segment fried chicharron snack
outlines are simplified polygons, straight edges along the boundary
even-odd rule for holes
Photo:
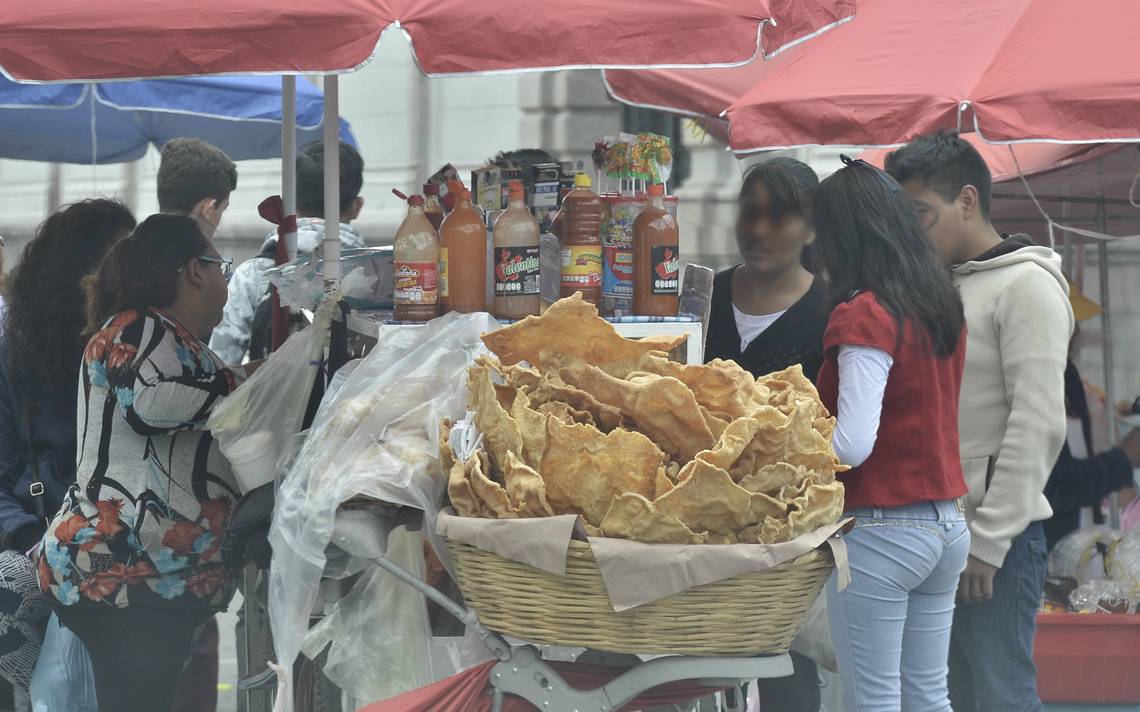
[[[834,476],[843,469],[829,443],[836,424],[799,366],[755,380],[735,362],[718,360],[702,365],[682,365],[667,357],[685,338],[626,339],[577,296],[559,301],[539,317],[532,317],[482,337],[494,357],[481,358],[468,370],[468,403],[483,444],[464,461],[455,456],[446,440],[450,425],[445,423],[441,455],[452,505],[462,517],[521,518],[580,514],[588,533],[652,543],[692,544],[779,543],[835,523],[843,510],[843,487]]]

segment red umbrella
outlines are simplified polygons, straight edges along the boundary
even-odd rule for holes
[[[976,130],[988,141],[1039,140],[1081,142],[1140,139],[1140,64],[1129,60],[1140,36],[1140,4],[1133,0],[1099,0],[1090,3],[1073,0],[860,0],[856,20],[813,41],[809,50],[794,49],[761,68],[761,76],[728,111],[731,147],[739,151],[820,144],[843,145],[893,145],[938,129]]]
[[[769,69],[769,65],[761,61],[737,67],[685,69],[608,69],[603,72],[603,78],[612,97],[627,104],[705,118],[716,119]],[[836,0],[830,3],[789,3],[778,16],[782,19],[776,28],[765,28],[766,47],[778,47],[777,53],[791,48],[805,38],[818,36],[855,18],[855,0]],[[766,59],[773,54],[769,50]]]
[[[326,73],[356,69],[370,59],[387,28],[400,28],[410,37],[421,69],[429,74],[609,66],[691,66],[740,64],[756,57],[760,28],[782,12],[790,18],[763,33],[768,53],[814,29],[802,7],[849,5],[853,0],[620,0],[575,0],[571,2],[538,2],[531,0],[343,0],[324,2],[309,0],[201,0],[192,6],[171,0],[53,0],[49,2],[9,2],[0,17],[0,67],[17,79],[46,81],[227,73],[284,72]]]
[[[1140,237],[1140,211],[1130,205],[1130,194],[1134,189],[1140,167],[1140,153],[1135,146],[1116,144],[1025,144],[1013,146],[986,144],[973,133],[964,137],[977,148],[990,168],[994,183],[991,217],[999,231],[1028,233],[1047,241],[1047,222],[1034,204],[1034,198],[1064,231],[1086,237]],[[871,149],[860,156],[872,164],[882,167],[889,149]],[[1018,170],[1018,165],[1032,190],[1032,196],[1027,192]]]

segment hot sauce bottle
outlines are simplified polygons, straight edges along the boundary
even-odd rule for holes
[[[634,281],[633,314],[640,316],[676,316],[678,311],[680,262],[679,257],[679,239],[677,223],[666,207],[664,201],[664,185],[656,184],[649,187],[649,202],[634,223]]]
[[[470,194],[460,181],[454,180],[449,183],[449,195],[455,195],[455,206],[442,223],[440,231],[440,251],[439,272],[442,312],[452,311],[467,313],[487,311],[487,231],[483,215],[472,203]]]
[[[591,181],[588,175],[580,173],[575,176],[575,189],[564,199],[562,211],[564,215],[561,227],[562,259],[560,297],[568,297],[580,291],[584,300],[596,306],[600,305],[602,288],[602,247],[600,239],[604,212],[604,204],[601,198],[591,190]]]
[[[525,192],[523,184],[517,180],[511,180],[508,189],[509,198],[508,207],[496,220],[493,230],[494,302],[493,313],[497,318],[517,320],[540,312],[540,263],[539,240],[540,230],[538,222],[525,203]]]

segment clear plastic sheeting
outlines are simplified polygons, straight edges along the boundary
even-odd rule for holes
[[[321,364],[333,317],[337,310],[336,300],[328,300],[319,309],[313,323],[289,338],[280,349],[270,355],[262,367],[213,410],[208,425],[222,452],[230,462],[243,493],[274,481],[278,473],[278,459],[265,454],[288,452],[291,439],[301,430],[306,408]]]
[[[429,684],[491,658],[489,651],[476,639],[466,641],[462,638],[432,638],[424,595],[378,567],[373,567],[365,574],[348,595],[337,603],[334,612],[310,631],[302,650],[307,657],[316,658],[327,645],[329,649],[323,673],[359,705],[379,701]],[[390,535],[387,557],[413,575],[424,579],[423,535],[400,527]]]
[[[819,594],[807,613],[796,636],[791,645],[792,650],[811,659],[824,669],[834,672],[839,672],[827,612],[826,591]]]
[[[440,467],[438,441],[440,420],[461,418],[466,412],[465,368],[485,350],[479,335],[499,327],[488,314],[449,314],[419,328],[394,329],[362,360],[337,393],[322,403],[304,446],[279,487],[270,538],[274,551],[270,576],[269,610],[275,646],[279,684],[275,712],[292,710],[292,667],[308,632],[339,505],[358,495],[423,510],[427,516],[426,532],[434,531],[434,516],[447,484]],[[446,552],[436,548],[446,564]]]
[[[391,308],[393,301],[394,279],[392,249],[388,247],[344,250],[341,256],[341,280],[338,288],[341,297],[356,308]],[[283,307],[314,310],[324,297],[323,270],[323,259],[317,252],[266,271],[267,278],[277,288]]]

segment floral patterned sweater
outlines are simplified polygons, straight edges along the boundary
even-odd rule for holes
[[[40,585],[63,605],[106,606],[185,606],[226,609],[235,589],[235,576],[220,560],[220,547],[224,528],[238,493],[230,468],[209,432],[203,429],[213,407],[236,387],[244,375],[225,367],[218,357],[170,316],[157,310],[124,312],[113,317],[89,343],[84,354],[78,406],[79,456],[76,481],[43,538],[39,563]]]

